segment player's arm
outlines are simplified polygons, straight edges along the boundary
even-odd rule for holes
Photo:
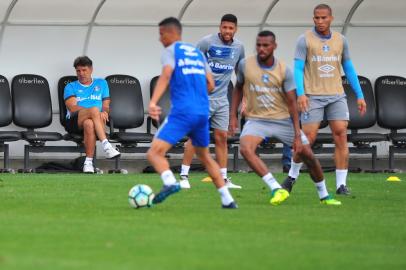
[[[159,77],[155,86],[149,105],[149,114],[151,118],[157,121],[159,121],[159,117],[161,113],[161,109],[157,104],[162,96],[166,90],[170,80],[173,70],[173,68],[169,65],[165,65],[162,69],[161,75]]]
[[[83,109],[83,107],[77,105],[77,101],[76,96],[70,96],[72,97],[68,97],[65,101],[65,105],[70,112],[75,112],[81,110],[79,109]]]
[[[293,123],[294,129],[294,141],[292,147],[295,152],[300,152],[302,148],[301,136],[299,120],[299,115],[297,105],[297,98],[295,89],[290,90],[285,93],[288,107],[288,110]]]
[[[238,108],[241,102],[243,95],[243,85],[237,82],[235,87],[234,88],[232,96],[231,109],[230,116],[229,131],[230,135],[234,135],[238,126]]]
[[[110,105],[110,101],[109,88],[107,82],[108,81],[103,80],[102,89],[102,110],[101,115],[102,121],[106,124],[107,121],[109,121]]]
[[[75,112],[81,110],[79,109],[83,109],[83,107],[77,105],[77,100],[75,92],[73,87],[71,84],[67,84],[69,85],[66,85],[64,91],[64,95],[65,105],[69,112]]]
[[[205,57],[206,57],[207,52],[208,50],[209,44],[207,40],[207,37],[205,37],[199,41],[198,42],[196,45],[196,49],[197,48],[202,52]]]
[[[245,78],[244,77],[245,62],[244,60],[239,63],[237,77],[236,84],[233,91],[232,98],[230,115],[229,132],[232,135],[234,135],[236,130],[238,126],[238,108],[241,102],[243,95],[243,87]]]
[[[215,89],[215,84],[211,69],[207,62],[205,64],[206,76],[207,88],[209,93]]]
[[[304,77],[305,63],[307,55],[307,48],[306,41],[304,35],[301,35],[298,39],[295,52],[294,69],[294,78],[296,86],[296,93],[297,97],[298,109],[303,112],[308,110],[309,104],[307,96],[305,95],[304,82]]]
[[[302,148],[301,136],[299,120],[299,115],[297,105],[297,97],[295,89],[295,81],[292,72],[288,67],[286,70],[284,83],[283,86],[288,91],[285,91],[285,95],[289,113],[293,123],[294,131],[294,141],[292,147],[295,152],[300,152]]]
[[[110,104],[110,98],[105,98],[104,100],[103,98],[102,107],[101,118],[105,125],[109,120]]]
[[[208,91],[209,93],[215,89],[215,83],[212,75],[211,72],[206,72],[206,78]]]
[[[366,111],[366,103],[363,94],[356,71],[352,62],[350,58],[349,53],[348,44],[345,38],[344,39],[344,47],[343,51],[342,64],[344,72],[346,76],[346,77],[350,83],[351,87],[357,98],[357,102],[359,113],[362,115],[364,115]]]
[[[239,58],[236,64],[235,73],[237,76],[238,72],[239,64],[245,57],[245,50],[243,45],[241,45],[241,49],[240,53]]]

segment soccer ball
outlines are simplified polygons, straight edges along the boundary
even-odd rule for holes
[[[146,207],[151,207],[152,205],[152,201],[154,197],[154,194],[152,190],[148,185],[142,184],[138,184],[131,188],[128,195],[128,198],[130,206],[137,209],[137,208]]]

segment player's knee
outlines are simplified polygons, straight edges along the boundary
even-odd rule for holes
[[[216,132],[215,135],[215,142],[216,144],[220,144],[222,145],[227,144],[227,132]]]
[[[94,124],[92,120],[91,119],[87,119],[83,122],[83,126],[84,132],[89,133],[94,133]]]
[[[346,129],[341,129],[333,132],[333,137],[336,143],[342,145],[342,144],[346,144],[347,140],[347,133]]]
[[[164,156],[165,154],[163,150],[157,146],[156,145],[152,145],[150,149],[147,152],[147,159],[150,160],[157,156]]]
[[[100,117],[100,112],[98,108],[96,107],[93,107],[89,108],[89,111],[92,117]]]
[[[240,144],[240,152],[242,156],[246,157],[251,155],[255,153],[254,152],[253,149],[246,144],[242,143],[244,144]]]
[[[147,151],[146,156],[148,161],[151,161],[152,158],[157,155],[157,153],[156,149],[155,149],[152,147]]]

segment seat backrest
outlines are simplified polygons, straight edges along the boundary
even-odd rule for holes
[[[169,113],[171,109],[170,91],[169,86],[168,87],[158,103],[158,107],[159,105],[162,109],[162,113],[160,119],[160,123],[162,123],[165,119],[166,117]],[[155,86],[159,77],[160,76],[156,76],[152,78],[150,84],[150,97],[152,97]],[[157,128],[157,124],[155,120],[152,120],[153,125]]]
[[[368,78],[362,76],[358,76],[359,81],[362,89],[365,101],[367,105],[367,111],[362,117],[359,113],[357,103],[357,98],[348,81],[344,75],[343,80],[343,85],[347,100],[350,117],[350,120],[348,124],[348,129],[363,129],[371,127],[375,125],[376,121],[376,111],[375,100],[373,92],[372,84]]]
[[[5,76],[0,75],[0,125],[1,127],[9,125],[12,121],[12,106],[10,92],[10,88],[8,80],[4,77]]]
[[[381,76],[376,79],[375,84],[375,91],[377,110],[377,121],[379,126],[384,128],[391,129],[402,129],[406,128],[406,78],[398,76]]]
[[[39,75],[29,74],[21,74],[14,77],[12,81],[11,88],[13,111],[13,117],[14,123],[18,126],[32,129],[45,127],[51,124],[52,120],[52,107],[50,91],[48,81],[43,77]]]
[[[110,105],[110,118],[113,120],[114,128],[122,129],[135,128],[140,127],[144,122],[144,109],[142,92],[139,80],[134,77],[127,75],[111,75],[106,78],[109,87],[111,100]]]
[[[71,82],[72,82],[77,80],[77,76],[69,75],[71,76],[65,76],[60,78],[58,82],[58,94],[59,114],[59,118],[61,125],[65,127],[66,121],[67,108],[66,107],[64,97],[64,92],[65,86]]]

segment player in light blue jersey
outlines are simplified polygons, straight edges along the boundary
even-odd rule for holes
[[[86,56],[75,58],[74,65],[78,80],[70,83],[64,88],[64,99],[67,108],[66,123],[65,129],[70,133],[83,133],[86,158],[83,167],[83,172],[88,173],[94,173],[93,159],[97,137],[101,142],[107,158],[117,158],[120,154],[107,140],[105,132],[105,127],[106,123],[109,119],[109,103],[110,105],[109,89],[106,81],[103,79],[92,78],[93,66],[92,60]]]
[[[179,191],[180,186],[170,168],[165,155],[171,147],[186,135],[189,136],[199,158],[206,168],[220,194],[223,208],[238,208],[221,176],[219,167],[210,155],[208,150],[209,138],[208,116],[209,112],[208,92],[214,88],[214,82],[210,72],[210,69],[201,52],[192,45],[181,41],[181,23],[175,18],[169,17],[159,23],[160,40],[165,48],[161,59],[163,68],[154,90],[149,106],[150,117],[158,121],[162,110],[157,104],[170,83],[171,100],[172,106],[169,114],[155,136],[147,155],[148,160],[161,176],[164,185],[162,189],[154,198],[153,203],[160,203],[170,195]]]
[[[229,188],[242,188],[240,186],[233,184],[227,176],[227,167],[228,153],[227,138],[229,119],[228,87],[233,73],[238,65],[239,61],[244,58],[244,48],[242,43],[233,37],[237,30],[237,17],[232,14],[225,14],[221,19],[218,33],[206,36],[197,43],[197,47],[203,52],[206,57],[215,81],[215,89],[209,94],[210,108],[210,126],[214,131],[215,146],[216,158],[220,168],[222,176]],[[180,173],[181,179],[180,183],[182,188],[190,188],[190,184],[188,180],[188,175],[194,154],[194,150],[189,140],[187,141]]]

